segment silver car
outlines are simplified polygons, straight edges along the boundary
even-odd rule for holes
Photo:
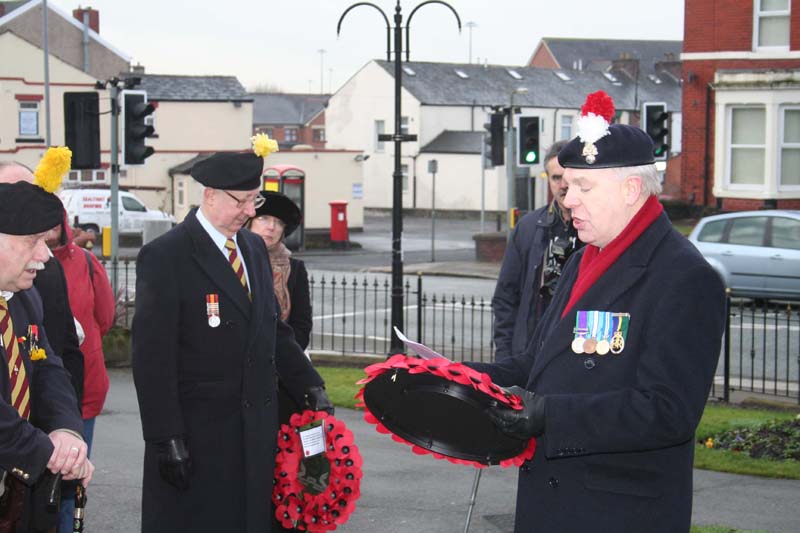
[[[800,299],[800,211],[790,210],[763,210],[729,213],[703,218],[692,231],[689,238],[711,265],[720,275],[733,296],[757,298]]]

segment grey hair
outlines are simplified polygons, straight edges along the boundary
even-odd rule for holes
[[[553,143],[548,149],[545,156],[543,161],[544,165],[548,164],[550,160],[557,156],[561,149],[568,144],[569,140],[560,140]]]
[[[642,192],[645,197],[660,194],[662,190],[662,185],[659,179],[658,172],[654,164],[647,164],[645,165],[613,168],[616,172],[616,176],[620,181],[630,176],[640,176],[642,184]]]

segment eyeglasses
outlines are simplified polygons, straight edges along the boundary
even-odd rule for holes
[[[245,207],[250,200],[246,198],[244,199],[237,198],[237,197],[226,190],[219,189],[237,202],[237,207],[241,208]],[[252,200],[253,205],[256,210],[265,204],[266,198],[260,194],[257,194]]]

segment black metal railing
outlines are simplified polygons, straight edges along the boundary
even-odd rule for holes
[[[800,378],[800,305],[796,302],[783,302],[740,300],[733,301],[728,298],[728,315],[722,356],[719,364],[712,394],[728,402],[730,391],[737,390],[777,396],[796,398],[800,404],[798,385]]]
[[[309,280],[314,320],[310,349],[343,353],[388,355],[390,350],[391,289],[388,276],[315,275],[311,273]],[[491,331],[493,326],[490,301],[472,296],[426,292],[423,287],[423,275],[405,277],[403,282],[405,335],[412,340],[422,343],[453,360],[491,361],[494,356]]]
[[[118,276],[118,287],[116,292],[115,325],[127,329],[131,327],[134,312],[135,296],[135,260],[121,260],[117,262]],[[109,277],[112,278],[112,271],[113,265],[110,260],[101,258],[100,261]]]
[[[711,395],[727,402],[731,391],[746,391],[774,396],[800,399],[800,304],[768,301],[729,300],[728,316],[723,345]],[[321,274],[311,271],[309,280],[314,321],[309,349],[316,351],[349,354],[390,355],[391,290],[389,277],[384,275]],[[431,279],[420,275],[403,277],[405,335],[412,340],[423,343],[452,360],[493,361],[494,349],[492,340],[493,318],[490,299],[463,294],[446,294],[426,289],[425,285],[436,285]],[[135,264],[132,260],[119,262],[117,306],[117,326],[130,327],[134,310],[135,288]],[[110,266],[103,262],[110,274]]]

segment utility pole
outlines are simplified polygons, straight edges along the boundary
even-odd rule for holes
[[[394,327],[403,332],[403,294],[402,279],[403,275],[401,246],[402,236],[402,180],[401,161],[402,143],[416,141],[417,135],[401,133],[401,108],[403,33],[402,24],[403,20],[400,0],[397,0],[393,19],[395,24],[392,31],[387,14],[378,6],[370,2],[358,2],[349,6],[342,14],[337,25],[337,38],[340,34],[342,22],[347,14],[353,9],[360,6],[368,6],[376,9],[382,16],[386,25],[387,61],[392,61],[392,51],[394,52],[394,73],[395,125],[394,134],[380,134],[377,139],[383,142],[394,141],[393,203],[392,208],[392,271],[391,294],[391,337],[390,350],[392,354],[405,352],[404,346],[395,333]],[[460,18],[454,8],[444,1],[436,0],[427,0],[417,5],[411,12],[406,22],[405,32],[406,42],[406,62],[410,57],[410,23],[415,12],[424,5],[437,4],[445,6],[455,15],[460,33],[461,27]],[[392,34],[394,43],[392,50]]]
[[[324,94],[323,74],[324,72],[324,55],[327,51],[324,49],[319,49],[318,52],[320,55],[320,95]]]
[[[518,87],[511,92],[509,109],[507,117],[507,138],[506,157],[507,195],[507,209],[509,233],[510,238],[510,211],[515,205],[515,187],[514,168],[515,164],[514,149],[514,141],[515,137],[514,132],[514,96],[517,94],[524,94],[528,92],[527,87]]]
[[[45,142],[46,146],[51,146],[51,111],[50,90],[49,67],[49,50],[48,7],[47,0],[43,0],[42,4],[43,18],[43,39],[44,61],[44,83],[45,119]]]
[[[472,64],[472,32],[473,28],[477,27],[478,25],[476,22],[470,21],[465,24],[465,25],[469,30],[469,60],[469,64]]]

